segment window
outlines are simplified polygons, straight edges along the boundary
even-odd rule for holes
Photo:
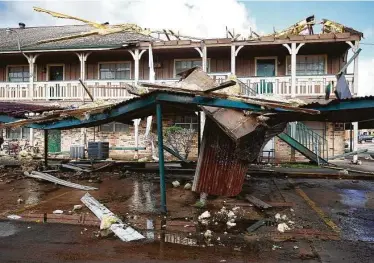
[[[131,77],[131,63],[129,62],[123,62],[119,63],[105,63],[99,64],[99,78],[104,80],[109,79],[115,80],[116,79],[130,79]]]
[[[300,76],[307,75],[324,75],[325,73],[326,57],[325,55],[297,55],[296,58],[296,75]],[[287,56],[287,75],[291,75],[291,58]]]
[[[8,81],[11,82],[28,82],[29,80],[29,66],[9,66],[8,69]]]
[[[30,137],[30,128],[22,128],[18,127],[20,128],[13,128],[15,129],[7,128],[6,131],[6,138],[9,139],[29,139]]]
[[[117,122],[112,122],[110,123],[101,125],[100,127],[100,131],[107,132],[128,132],[129,130],[129,125]]]
[[[197,131],[198,129],[198,116],[194,116],[192,115],[190,116],[175,116],[174,119],[174,125],[180,127],[187,129],[192,129]]]
[[[181,72],[182,72],[193,67],[202,66],[202,60],[200,59],[188,59],[184,60],[175,60],[174,67],[175,77]],[[207,66],[209,70],[209,60],[207,61],[208,65]]]

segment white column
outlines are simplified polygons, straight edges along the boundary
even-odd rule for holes
[[[133,121],[134,125],[134,129],[135,143],[135,147],[138,148],[139,144],[139,126],[141,119],[134,119]],[[138,149],[136,149],[135,152],[134,159],[138,159],[139,157],[138,153]]]
[[[231,74],[236,75],[236,57],[241,49],[244,47],[239,45],[237,49],[235,45],[232,45],[231,48]]]
[[[25,54],[23,55],[27,58],[29,65],[29,84],[28,95],[31,100],[33,100],[34,94],[34,72],[35,74],[34,67],[36,59],[39,55],[37,54],[31,54],[27,55]],[[30,145],[33,146],[34,146],[34,132],[33,128],[30,128],[30,139],[29,137]]]
[[[86,53],[82,52],[80,53],[76,53],[80,61],[80,79],[84,82],[86,78],[86,63],[88,56],[92,53]],[[87,144],[87,130],[86,128],[80,128],[81,138],[80,142],[85,148]],[[84,103],[85,95],[85,91],[83,87],[82,87],[81,93],[82,91],[82,100]]]
[[[358,60],[359,56],[357,56],[354,60],[354,69],[353,84],[353,88],[352,93],[353,97],[358,95]],[[353,127],[353,151],[357,151],[358,149],[358,122],[354,122],[352,123]],[[351,47],[353,52],[356,53],[359,48],[359,41],[355,41],[354,45],[352,42],[347,42]],[[354,155],[353,158],[353,163],[357,163],[358,159],[358,155]]]
[[[152,45],[153,44],[149,43],[149,81],[150,83],[154,83],[155,81],[155,72],[154,67],[153,54]]]
[[[295,43],[291,43],[291,48],[289,44],[283,44],[283,46],[287,48],[291,57],[291,97],[294,98],[296,97],[296,54],[297,56],[299,49],[306,43],[300,43],[297,47],[297,44]]]
[[[133,51],[129,50],[129,52],[132,56],[134,60],[134,79],[135,85],[137,85],[139,81],[139,62],[141,58],[142,54],[147,50],[142,50],[140,53],[138,48]]]

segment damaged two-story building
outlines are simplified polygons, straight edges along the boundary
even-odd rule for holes
[[[143,82],[169,83],[178,81],[177,74],[192,67],[201,66],[214,80],[221,82],[229,78],[236,77],[241,89],[241,93],[249,96],[275,99],[290,98],[302,100],[306,102],[325,101],[326,93],[333,97],[333,88],[336,84],[336,75],[347,62],[349,49],[356,51],[363,36],[360,32],[325,19],[321,33],[313,33],[314,17],[302,21],[287,30],[269,35],[244,38],[231,37],[211,39],[188,38],[166,33],[163,39],[133,32],[116,32],[108,34],[90,34],[93,28],[89,25],[77,25],[46,27],[29,27],[22,24],[17,28],[0,29],[0,101],[12,101],[36,104],[55,104],[66,107],[80,105],[91,100],[79,80],[83,82],[97,103],[103,100],[124,100],[132,97],[125,88],[127,83],[132,85]],[[50,131],[49,152],[68,152],[71,146],[84,144],[92,140],[110,142],[111,157],[132,159],[137,149],[140,157],[150,154],[150,150],[143,137],[146,120],[140,122],[140,143],[135,143],[135,127],[120,123],[112,123],[93,128]],[[305,122],[296,124],[296,137],[308,147],[315,147],[314,143],[318,141],[319,152],[325,157],[344,153],[344,123]],[[282,138],[273,138],[264,148],[265,153],[277,162],[290,161],[299,157]],[[43,135],[40,131],[25,127],[3,130],[3,138],[8,139],[28,140],[33,145],[43,141]],[[174,125],[197,130],[199,123],[198,115],[180,116],[175,115],[164,118],[167,125]],[[358,70],[356,57],[354,74],[346,74],[345,76],[352,94],[357,94],[357,78]],[[195,148],[190,157],[195,158],[198,152]],[[310,140],[308,146],[306,138]]]

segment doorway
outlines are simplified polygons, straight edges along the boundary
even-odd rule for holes
[[[64,79],[64,66],[62,65],[49,65],[48,68],[48,81],[63,81]]]
[[[49,130],[48,133],[48,152],[54,153],[59,152],[61,152],[61,131],[59,130]]]
[[[256,76],[265,78],[260,78],[259,84],[258,82],[257,86],[257,93],[260,94],[264,94],[270,93],[271,95],[274,91],[273,85],[274,85],[272,81],[267,80],[266,77],[275,77],[276,75],[276,58],[260,58],[256,59]]]

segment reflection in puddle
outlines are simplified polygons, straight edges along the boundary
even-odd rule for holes
[[[17,232],[16,229],[17,228],[10,223],[8,222],[0,222],[0,237],[7,237],[13,235]]]
[[[340,194],[342,199],[341,202],[346,205],[352,207],[365,207],[367,201],[366,194],[365,192],[361,190],[351,189],[341,189],[342,193]]]
[[[152,193],[153,189],[153,183],[151,182],[146,181],[140,182],[136,180],[135,180],[133,184],[133,195],[131,199],[130,209],[135,212],[148,213],[156,212],[157,210],[155,204],[155,198],[154,198]]]

